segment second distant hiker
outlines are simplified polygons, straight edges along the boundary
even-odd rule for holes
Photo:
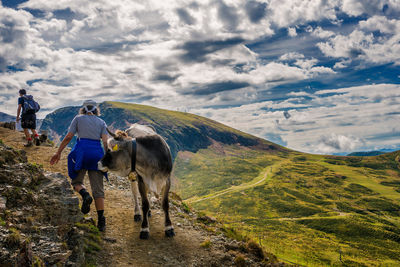
[[[84,102],[77,116],[75,116],[71,123],[67,134],[62,141],[56,154],[53,155],[50,161],[51,165],[56,164],[61,157],[61,153],[71,140],[77,133],[77,141],[74,147],[68,155],[68,173],[72,181],[71,183],[75,191],[79,193],[82,197],[82,205],[81,209],[82,213],[87,214],[90,210],[90,206],[94,197],[98,216],[98,227],[100,231],[105,231],[104,198],[103,173],[97,170],[97,162],[103,157],[104,153],[101,143],[102,140],[104,149],[107,149],[107,141],[108,137],[106,127],[106,123],[98,117],[100,113],[96,103],[90,99]],[[89,179],[92,191],[93,198],[89,195],[83,183],[86,172],[88,172]]]
[[[26,138],[27,142],[24,146],[28,147],[33,145],[32,137],[34,138],[36,146],[40,144],[39,136],[36,131],[36,113],[40,108],[39,104],[32,99],[34,98],[30,95],[27,95],[25,89],[21,89],[19,92],[18,104],[17,113],[17,119],[16,117],[17,124],[21,119],[21,127],[23,128]],[[29,132],[31,129],[32,135]]]

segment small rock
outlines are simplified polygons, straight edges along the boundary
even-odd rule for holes
[[[0,197],[0,212],[3,212],[6,208],[6,203],[7,199],[3,197]]]
[[[216,219],[212,217],[208,216],[205,215],[205,216],[198,217],[197,220],[200,221],[201,221],[205,223],[215,223],[216,221]]]
[[[115,238],[107,237],[103,237],[103,240],[107,242],[114,243],[118,242],[117,241]]]
[[[65,198],[63,202],[63,204],[68,205],[77,206],[79,205],[79,201],[78,197],[68,197],[70,198]]]
[[[88,217],[84,217],[83,222],[85,223],[89,223],[95,225],[96,225],[95,221],[94,220],[92,217],[86,216]]]

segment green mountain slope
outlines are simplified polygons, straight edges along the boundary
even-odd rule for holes
[[[195,152],[202,148],[206,148],[212,144],[213,140],[227,144],[240,144],[244,146],[256,146],[263,150],[287,150],[275,144],[234,129],[212,120],[202,117],[187,113],[165,110],[143,105],[122,103],[118,102],[104,102],[99,105],[101,112],[101,116],[112,129],[126,129],[133,123],[149,124],[155,127],[158,133],[164,137],[169,145],[174,156],[180,151],[188,151]],[[79,107],[63,107],[47,115],[43,122],[41,129],[51,131],[51,135],[57,139],[62,138],[67,132],[69,124],[73,118],[79,112]]]
[[[396,266],[400,264],[400,179],[399,165],[396,161],[400,151],[375,157],[362,158],[354,157],[339,157],[303,154],[291,151],[284,159],[279,155],[273,156],[265,154],[260,165],[257,157],[247,157],[243,164],[250,164],[260,171],[253,184],[243,176],[244,185],[230,185],[225,189],[219,190],[218,182],[216,188],[204,181],[200,188],[207,188],[207,191],[196,190],[190,187],[198,187],[197,178],[207,179],[211,183],[224,180],[231,167],[239,168],[238,161],[232,159],[224,162],[219,171],[226,171],[218,177],[214,167],[209,161],[218,162],[218,154],[201,157],[207,151],[200,151],[190,157],[182,153],[178,154],[174,172],[183,185],[179,189],[193,207],[222,218],[233,228],[259,241],[274,254],[288,261],[309,266],[334,265],[367,266],[385,265]],[[237,173],[231,173],[232,182]],[[235,156],[239,158],[244,154],[239,153]]]
[[[311,266],[331,265],[368,266],[384,265],[393,266],[400,265],[400,175],[398,160],[400,151],[372,157],[346,157],[313,155],[296,152],[236,130],[211,120],[191,114],[159,109],[147,106],[111,102],[101,103],[102,117],[113,129],[126,129],[130,123],[136,122],[153,125],[161,135],[165,137],[174,155],[173,187],[189,205],[208,214],[222,218],[232,230],[232,234],[252,237],[272,253],[289,262]],[[79,107],[66,107],[48,115],[42,125],[60,137],[65,134],[70,121],[77,113]]]

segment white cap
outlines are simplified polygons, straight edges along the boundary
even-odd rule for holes
[[[83,104],[83,106],[90,106],[88,105],[93,106],[97,106],[97,103],[95,101],[91,100],[85,100]]]
[[[83,106],[86,111],[86,112],[90,113],[88,112],[94,112],[92,111],[96,110],[97,106],[97,103],[95,101],[91,100],[85,100],[83,104]],[[90,110],[89,111],[88,106],[92,106]]]

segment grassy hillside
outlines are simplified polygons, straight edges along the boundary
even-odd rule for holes
[[[217,152],[211,148],[192,155],[185,153],[179,153],[175,163],[175,174],[180,183],[178,190],[193,207],[224,219],[230,227],[257,240],[279,257],[290,262],[311,266],[331,265],[368,266],[384,265],[395,266],[400,265],[400,175],[399,166],[395,159],[400,153],[396,152],[374,157],[363,158],[355,157],[338,157],[303,154],[295,152],[274,155],[240,151],[221,157],[221,149]],[[252,178],[256,181],[260,181],[262,177],[267,177],[260,183],[251,183]],[[231,147],[225,146],[226,151],[232,151]]]
[[[198,196],[205,196],[211,193],[220,191],[234,186],[238,186],[251,181],[256,177],[267,167],[283,159],[277,155],[285,153],[272,154],[268,152],[268,157],[265,156],[266,152],[261,150],[251,149],[236,145],[227,145],[215,144],[206,149],[200,149],[197,153],[185,152],[180,152],[175,162],[174,175],[176,178],[175,188],[179,191],[182,197],[186,199]]]

